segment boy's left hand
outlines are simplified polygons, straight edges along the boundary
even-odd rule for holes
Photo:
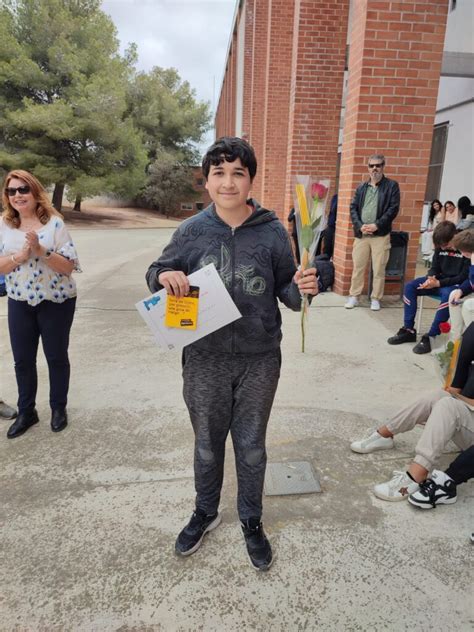
[[[301,293],[312,295],[317,295],[319,290],[316,275],[316,268],[312,267],[314,268],[309,268],[303,271],[299,270],[295,273],[293,280],[296,285]]]

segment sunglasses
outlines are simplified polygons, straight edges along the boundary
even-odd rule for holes
[[[8,197],[14,197],[17,192],[22,195],[27,194],[30,192],[30,186],[26,185],[21,186],[16,188],[12,187],[7,187],[5,190]]]
[[[384,163],[372,163],[374,164],[369,164],[368,167],[369,169],[378,168],[382,168],[384,165]]]

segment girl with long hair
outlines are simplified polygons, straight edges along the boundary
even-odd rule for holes
[[[444,212],[442,204],[438,198],[432,201],[429,212],[427,225],[421,237],[421,251],[423,259],[426,263],[430,263],[433,256],[434,248],[432,235],[434,230],[440,221],[444,221]]]

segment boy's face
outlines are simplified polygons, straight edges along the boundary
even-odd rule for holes
[[[249,173],[248,168],[242,165],[240,158],[232,162],[223,161],[220,165],[211,165],[208,177],[205,186],[217,208],[226,211],[231,211],[244,208],[249,195],[252,183]]]

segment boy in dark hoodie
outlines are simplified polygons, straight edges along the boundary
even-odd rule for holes
[[[413,348],[413,352],[419,354],[429,353],[431,349],[430,337],[434,337],[440,334],[439,325],[449,319],[449,294],[467,280],[469,272],[469,262],[460,251],[452,247],[451,243],[456,233],[456,226],[451,221],[443,221],[438,224],[433,233],[433,241],[435,248],[431,267],[426,277],[419,277],[407,283],[404,289],[404,324],[396,334],[388,339],[389,344],[396,345],[408,342],[416,342],[416,332],[414,325],[417,308],[417,297],[427,295],[438,295],[442,298],[430,329]]]
[[[273,212],[264,209],[254,200],[248,197],[257,167],[254,151],[245,140],[226,136],[216,141],[207,151],[202,164],[207,189],[213,202],[207,209],[182,223],[161,255],[149,268],[146,277],[149,288],[154,292],[164,287],[171,294],[182,297],[190,290],[187,275],[210,263],[214,264],[243,317],[184,348],[183,359],[184,398],[188,408],[195,436],[194,464],[196,496],[195,510],[189,522],[179,534],[175,547],[176,553],[187,557],[198,549],[205,534],[218,526],[221,520],[218,510],[224,470],[225,443],[229,431],[232,437],[238,481],[238,511],[250,561],[255,569],[265,571],[272,565],[272,551],[261,524],[263,486],[266,464],[265,433],[280,373],[281,314],[278,308],[277,298],[295,312],[301,309],[301,294],[316,295],[318,288],[315,268],[301,272],[296,269],[288,236],[285,229]]]

